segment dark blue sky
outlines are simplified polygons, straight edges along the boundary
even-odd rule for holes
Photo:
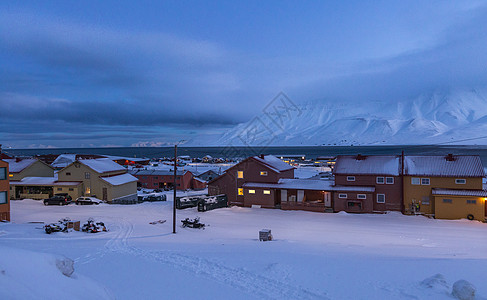
[[[314,100],[327,102],[400,101],[433,91],[457,88],[486,88],[487,78],[487,1],[326,1],[161,1],[1,1],[0,9],[0,143],[14,148],[37,147],[69,147],[162,145],[207,134],[217,134],[254,116],[280,91],[285,91],[294,102]]]

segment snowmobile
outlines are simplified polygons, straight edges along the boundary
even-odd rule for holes
[[[188,218],[180,221],[183,223],[182,227],[197,228],[201,229],[202,227],[204,230],[205,224],[199,222],[200,218],[198,217],[193,220],[191,220]]]

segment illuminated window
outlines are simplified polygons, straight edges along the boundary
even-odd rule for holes
[[[366,199],[366,195],[364,194],[357,194],[357,199]]]
[[[430,179],[428,178],[421,178],[421,185],[430,185]]]
[[[379,184],[384,184],[384,177],[377,177],[376,179],[376,183]]]
[[[239,179],[243,179],[244,178],[243,171],[237,171],[237,178]]]
[[[248,193],[251,194],[255,194],[255,190],[248,190]]]
[[[268,175],[267,171],[261,171],[260,174],[262,176],[267,176]]]
[[[394,178],[392,177],[386,177],[386,184],[394,184]]]
[[[238,195],[240,195],[240,196],[244,194],[243,192],[243,188],[238,188]]]
[[[338,198],[342,199],[346,199],[347,198],[347,194],[340,194],[339,193]]]
[[[458,184],[466,184],[466,179],[455,179],[455,183]]]
[[[13,177],[13,174],[9,174],[9,177]]]
[[[355,181],[355,176],[347,176],[347,181]]]
[[[267,194],[267,195],[271,194],[271,191],[269,190],[263,190],[263,194]]]
[[[385,203],[385,194],[377,194],[377,203]]]
[[[421,181],[420,182],[420,178],[411,178],[411,184],[414,185],[420,185]]]
[[[85,194],[90,194],[90,187],[86,187],[85,192]]]

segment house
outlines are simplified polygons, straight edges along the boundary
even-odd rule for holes
[[[199,178],[197,177],[193,177],[191,181],[191,189],[196,190],[202,190],[206,188],[207,186],[207,181]]]
[[[137,178],[127,173],[126,169],[112,160],[107,158],[101,158],[97,159],[87,159],[77,160],[64,168],[58,172],[58,182],[82,182],[82,189],[79,193],[79,196],[93,196],[108,202],[119,202],[135,200],[137,196]]]
[[[215,178],[219,176],[219,174],[214,170],[210,169],[196,176],[198,178],[208,182]]]
[[[139,181],[138,186],[141,187],[150,189],[173,188],[174,184],[174,171],[169,170],[140,170],[132,173]],[[192,180],[193,176],[190,171],[182,170],[176,170],[176,184],[178,190],[186,190],[192,188]]]
[[[18,181],[25,177],[54,177],[54,168],[40,160],[33,158],[28,158],[24,159],[18,158],[12,159],[3,160],[9,164],[9,179],[12,181]]]
[[[337,189],[333,199],[335,211],[358,212],[367,212],[402,211],[402,178],[401,176],[402,156],[388,155],[369,155],[365,156],[360,154],[355,156],[349,155],[338,155],[336,161],[333,172],[335,179],[335,186]]]
[[[485,205],[484,203],[485,191],[483,191],[482,180],[485,176],[483,165],[479,156],[475,155],[470,156],[466,155],[454,155],[450,154],[445,156],[405,156],[404,161],[404,192],[403,199],[406,214],[418,214],[433,215],[437,218],[442,218],[451,219],[471,217],[470,214],[475,219],[484,221],[485,215]]]
[[[25,177],[17,181],[10,181],[10,191],[11,199],[23,199],[27,198],[40,200],[49,198],[58,193],[67,193],[74,199],[82,195],[83,191],[83,181],[60,181],[55,177]]]
[[[267,155],[261,155],[248,158],[228,169],[221,175],[208,183],[208,194],[213,195],[226,194],[228,198],[229,204],[244,206],[260,205],[263,207],[275,207],[279,204],[277,199],[273,193],[266,190],[262,190],[262,195],[256,196],[255,190],[244,184],[250,183],[256,183],[277,184],[280,179],[294,179],[294,167],[287,164],[275,156]]]
[[[0,160],[0,221],[10,221],[10,217],[9,188],[9,176],[8,178],[9,170],[9,166],[7,162]]]

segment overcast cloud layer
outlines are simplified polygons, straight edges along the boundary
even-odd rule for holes
[[[251,119],[281,90],[296,102],[312,100],[349,103],[371,101],[391,102],[404,101],[426,93],[462,88],[486,88],[487,81],[487,1],[387,1],[370,4],[361,2],[278,2],[206,3],[202,1],[127,2],[93,1],[74,2],[2,1],[0,8],[0,143],[16,148],[31,147],[94,147],[98,146],[163,145],[207,134],[218,134],[237,124]]]

